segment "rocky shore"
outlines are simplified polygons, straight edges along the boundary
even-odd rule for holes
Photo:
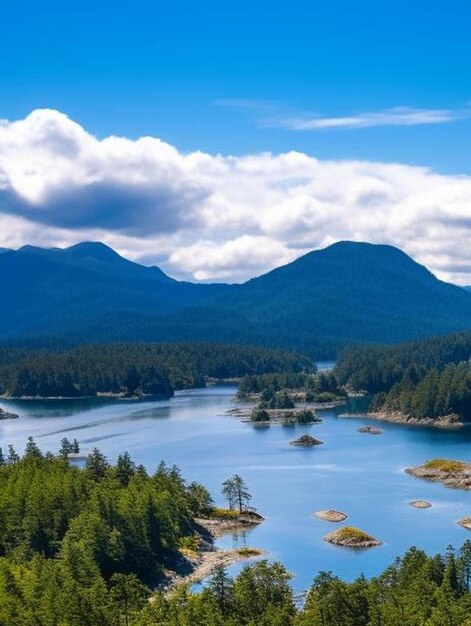
[[[324,536],[323,540],[338,546],[357,549],[361,549],[380,546],[382,542],[365,532],[357,528],[350,526],[345,526]]]
[[[414,418],[398,412],[382,411],[362,413],[343,413],[338,416],[342,418],[361,419],[370,419],[410,426],[421,427],[431,427],[439,429],[447,429],[454,430],[464,428],[464,423],[455,415],[449,415],[440,417],[435,419],[429,418]]]
[[[236,514],[232,516],[216,516],[209,518],[200,518],[195,521],[210,534],[214,538],[218,538],[227,534],[234,533],[250,529],[262,523],[264,519],[261,515],[253,511],[248,511],[240,514]]]
[[[8,412],[1,408],[0,409],[0,420],[12,419],[16,419],[20,417],[16,414]]]
[[[467,518],[463,518],[457,521],[457,525],[458,524],[468,530],[471,530],[471,517],[465,517]]]
[[[471,490],[471,464],[463,461],[440,459],[434,459],[420,466],[413,468],[406,468],[405,472],[415,477],[440,483],[448,487]]]
[[[313,408],[312,406],[308,407],[299,407],[288,409],[264,409],[268,416],[268,420],[258,422],[252,419],[252,416],[254,407],[252,405],[248,406],[232,408],[228,412],[228,414],[241,420],[242,421],[251,423],[258,426],[262,426],[272,424],[279,424],[284,425],[292,422],[296,423],[298,415],[303,414],[305,411]],[[312,419],[308,420],[303,419],[302,424],[314,424],[321,423],[322,419],[313,413]]]
[[[246,530],[262,522],[264,518],[259,514],[252,512],[245,512],[241,514],[236,514],[230,519],[219,517],[200,519],[195,519],[196,532],[199,542],[199,551],[181,550],[179,555],[169,569],[165,570],[163,579],[157,590],[169,593],[181,586],[194,584],[202,581],[220,567],[227,567],[237,562],[254,559],[265,554],[263,550],[245,547],[232,549],[220,550],[215,545],[215,539],[228,534]]]

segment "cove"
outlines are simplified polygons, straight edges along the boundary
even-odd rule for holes
[[[32,435],[43,450],[56,452],[63,437],[79,439],[83,453],[97,445],[111,460],[126,449],[135,461],[154,471],[160,460],[179,465],[186,479],[200,481],[210,489],[216,501],[221,503],[220,486],[224,479],[237,472],[245,478],[253,495],[253,503],[267,520],[244,537],[226,537],[218,543],[226,548],[246,543],[269,551],[271,559],[280,560],[294,574],[293,586],[297,592],[306,589],[320,570],[328,570],[350,581],[361,573],[375,576],[413,544],[431,553],[444,552],[449,543],[457,547],[471,536],[471,532],[455,524],[458,519],[471,515],[471,493],[416,479],[404,473],[405,467],[418,465],[432,458],[441,457],[471,461],[471,429],[448,431],[409,427],[381,422],[382,435],[374,436],[357,433],[357,427],[373,421],[339,418],[345,407],[320,412],[322,423],[309,426],[280,426],[258,427],[242,422],[226,413],[234,404],[235,386],[217,386],[204,389],[180,391],[173,399],[137,402],[94,400],[0,401],[1,408],[21,415],[20,419],[0,421],[0,445],[5,449],[10,442],[21,452],[28,436]],[[340,526],[314,518],[312,512],[332,508],[349,513],[347,523],[361,528],[384,542],[381,547],[359,552],[344,549],[325,543],[321,537]],[[290,446],[290,440],[307,433],[324,441],[325,445],[307,449]],[[410,500],[426,500],[432,503],[432,508],[420,510],[409,506]],[[352,400],[347,410],[358,411],[358,401]],[[231,568],[231,574],[241,568],[240,564]]]

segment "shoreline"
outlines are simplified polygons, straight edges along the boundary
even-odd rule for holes
[[[157,590],[166,593],[171,593],[183,586],[197,584],[202,582],[213,574],[220,567],[228,567],[242,561],[250,561],[261,557],[267,554],[265,551],[253,548],[225,549],[214,548],[213,550],[203,550],[198,554],[185,556],[186,565],[189,565],[193,569],[188,573],[179,573],[178,571],[166,570],[166,578],[165,582],[161,584]]]
[[[378,412],[356,413],[345,413],[337,415],[339,418],[354,419],[365,419],[381,421],[405,426],[418,427],[429,427],[441,430],[458,430],[465,427],[465,423],[461,421],[451,421],[445,417],[436,419],[428,418],[413,418],[398,412],[376,411]]]
[[[167,568],[164,573],[164,579],[156,588],[156,592],[170,593],[182,586],[199,583],[210,576],[220,567],[228,567],[239,562],[257,559],[268,554],[265,550],[253,547],[245,547],[229,549],[220,549],[215,544],[215,540],[229,534],[241,532],[254,528],[263,521],[262,517],[256,522],[250,522],[242,515],[231,520],[218,518],[195,519],[196,530],[201,542],[200,552],[180,551],[180,557],[175,563],[173,569]]]

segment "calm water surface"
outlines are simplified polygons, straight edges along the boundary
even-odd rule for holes
[[[0,421],[0,445],[5,449],[10,442],[21,451],[28,435],[32,435],[43,450],[58,451],[61,437],[78,438],[84,453],[96,445],[113,460],[122,451],[128,450],[135,461],[153,471],[161,459],[181,467],[186,478],[204,483],[218,502],[221,482],[236,471],[245,478],[253,495],[253,503],[266,518],[266,522],[243,537],[222,539],[221,546],[232,546],[234,542],[251,544],[269,551],[271,558],[281,560],[295,576],[293,585],[297,591],[307,588],[318,571],[329,570],[349,580],[361,574],[376,575],[412,544],[432,553],[445,550],[449,543],[459,547],[471,534],[456,524],[456,520],[471,513],[471,493],[447,488],[407,476],[402,469],[439,456],[471,461],[471,431],[443,432],[381,423],[382,435],[374,436],[357,433],[362,421],[337,417],[345,408],[323,411],[321,425],[254,427],[226,414],[233,405],[234,387],[226,386],[180,392],[171,400],[144,402],[82,400],[78,401],[1,401],[0,406],[19,414],[21,419]],[[383,541],[382,547],[356,553],[322,542],[323,535],[339,526],[313,518],[312,512],[327,508],[337,508],[349,514],[348,522],[365,530]],[[325,445],[310,449],[290,447],[290,440],[307,432],[324,441]],[[407,504],[412,498],[432,501],[433,508],[425,510],[414,509]]]

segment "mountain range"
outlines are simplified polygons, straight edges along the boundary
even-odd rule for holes
[[[14,341],[60,337],[70,344],[122,340],[162,341],[191,340],[272,345],[294,348],[318,356],[326,356],[342,345],[352,342],[394,342],[471,328],[471,293],[463,288],[440,281],[431,272],[398,249],[391,246],[344,241],[307,254],[292,262],[242,284],[200,284],[175,280],[156,267],[147,267],[126,259],[100,242],[84,242],[65,249],[25,246],[17,250],[0,249],[0,278],[3,296],[0,311],[0,339]]]

